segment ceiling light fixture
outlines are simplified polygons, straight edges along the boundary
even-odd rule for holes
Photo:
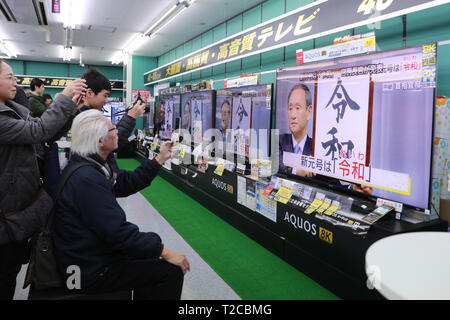
[[[72,51],[73,33],[73,29],[70,27],[68,27],[64,29],[64,40],[63,51],[62,58],[63,56],[63,61],[70,61],[72,58]]]
[[[69,47],[65,47],[64,49],[63,47],[63,61],[70,61],[72,59],[73,55],[73,49]]]
[[[124,56],[124,52],[122,51],[120,51],[114,55],[111,60],[112,64],[118,64],[122,62],[123,62]]]
[[[145,34],[150,36],[158,32],[162,29],[168,24],[172,21],[182,12],[195,2],[197,0],[184,0],[182,1],[177,1],[179,2],[175,5],[161,18],[146,31]]]
[[[184,1],[179,1],[174,5],[160,18],[150,27],[143,33],[140,33],[134,36],[127,44],[124,49],[114,55],[111,59],[112,64],[118,64],[124,61],[126,54],[131,54],[156,33],[158,32],[177,17],[178,15],[195,2],[197,0],[182,0]]]
[[[174,5],[158,20],[150,27],[143,33],[146,35],[152,34],[150,33],[165,19],[177,9],[180,4],[180,2],[178,2],[178,3]]]
[[[79,13],[78,7],[75,5],[75,1],[71,0],[61,0],[61,15],[63,23],[63,27],[66,28],[70,28],[75,29],[78,21],[76,21],[78,17]]]

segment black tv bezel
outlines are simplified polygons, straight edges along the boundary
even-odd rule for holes
[[[216,102],[216,90],[212,89],[208,89],[206,90],[202,90],[186,92],[181,94],[180,107],[180,120],[183,116],[182,112],[185,101],[183,101],[183,97],[190,95],[192,95],[204,93],[210,93],[211,95],[211,101],[212,117],[211,121],[212,125],[212,128],[215,128],[215,122]],[[193,139],[192,139],[191,144],[192,149],[195,145]],[[183,144],[183,142],[179,142],[184,145],[186,145],[187,144]],[[180,121],[180,129],[181,127],[181,120]],[[191,136],[192,135],[194,133],[190,132]],[[203,120],[203,114],[202,116],[202,122]],[[203,129],[202,127],[202,131],[205,131]],[[203,136],[203,132],[202,133],[202,138]]]
[[[311,185],[328,188],[339,193],[373,202],[376,202],[379,197],[348,189],[347,188],[335,185],[311,178],[298,176],[291,173],[286,173],[278,171],[277,176],[300,182],[306,182]],[[434,206],[432,203],[432,184],[433,148],[435,137],[434,133],[435,129],[434,121],[434,117],[436,110],[437,84],[438,84],[438,72],[436,72],[436,86],[433,89],[433,101],[432,105],[433,109],[432,113],[431,136],[432,136],[430,154],[429,180],[428,185],[428,208],[422,208],[402,202],[395,201],[387,198],[382,198],[392,202],[401,203],[403,207],[421,212],[431,211]],[[422,48],[428,44],[435,44],[436,52],[436,71],[438,70],[438,46],[437,42],[426,42],[426,43],[388,50],[369,53],[364,53],[350,56],[333,58],[324,60],[306,63],[302,64],[301,66],[313,66],[314,64],[323,63],[327,61],[333,61],[335,62],[344,59],[358,57],[366,57],[371,55],[391,52],[402,51],[415,48]],[[292,66],[290,67],[286,67],[278,68],[276,72],[276,77],[277,89],[278,87],[278,76],[279,72],[300,66]],[[276,127],[276,113],[277,105],[275,108],[275,118],[274,127]],[[439,217],[439,212],[436,213]],[[406,210],[403,209],[402,212]]]
[[[162,94],[158,96],[158,102],[156,107],[155,105],[155,115],[160,112],[159,111],[158,109],[160,104],[160,98],[163,97],[171,97],[178,96],[180,100],[179,105],[179,114],[181,114],[181,94],[179,93],[169,93],[167,94]],[[162,140],[171,140],[171,138],[163,136],[160,135],[159,128],[157,134],[158,134],[158,138]],[[173,117],[173,126],[175,127],[176,119],[176,117]],[[172,133],[173,134],[177,128],[175,128],[174,129]],[[156,129],[156,124],[154,124],[154,128]],[[154,116],[154,120],[156,120],[156,116],[155,118]]]
[[[249,85],[237,87],[217,89],[217,91],[227,90],[242,89],[260,87],[265,87],[267,91],[267,86],[270,86],[270,95],[271,93],[270,102],[270,113],[269,126],[268,131],[269,129],[268,150],[268,158],[270,159],[272,154],[271,149],[272,144],[270,131],[274,125],[274,113],[276,109],[275,107],[274,109],[274,84],[272,83],[268,83],[264,84],[261,84]],[[240,157],[237,153],[233,152],[234,158],[234,162],[237,163],[238,156],[239,157]],[[245,164],[248,165],[249,163],[249,157],[245,155]],[[224,150],[224,157],[226,154],[226,150]],[[216,103],[216,112],[218,107]],[[217,100],[216,98],[216,102],[217,104]],[[217,129],[216,125],[215,128]],[[213,117],[216,118],[216,116]],[[216,96],[218,95],[217,93]]]

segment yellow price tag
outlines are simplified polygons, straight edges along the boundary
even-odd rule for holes
[[[323,202],[321,206],[316,210],[318,213],[322,213],[329,207],[331,203],[329,202]]]
[[[279,199],[276,198],[275,197],[276,201],[280,202],[284,204],[287,204],[289,201],[289,199],[282,197],[277,198]]]
[[[282,186],[278,191],[274,198],[277,201],[282,203],[287,204],[290,199],[292,196],[292,191],[291,189],[284,186]]]
[[[323,201],[316,198],[312,203],[304,212],[306,214],[311,214],[313,212],[323,204]]]
[[[333,205],[329,207],[324,213],[326,215],[331,216],[334,212],[338,210],[339,207],[335,205]]]
[[[364,46],[367,47],[374,47],[375,45],[375,37],[371,37],[367,39],[364,42]]]
[[[224,169],[223,164],[219,164],[216,168],[214,172],[217,175],[222,176]]]

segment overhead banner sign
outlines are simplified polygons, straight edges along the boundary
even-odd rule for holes
[[[21,86],[29,86],[33,78],[38,78],[44,82],[45,87],[50,88],[64,88],[71,82],[77,78],[48,77],[30,76],[20,75],[16,75],[17,84]],[[111,90],[121,90],[125,89],[123,81],[119,80],[111,80]]]
[[[447,3],[449,0],[355,0],[320,0],[246,30],[195,52],[164,66],[152,70],[144,74],[144,84],[149,85],[167,79],[175,77],[256,54],[334,33],[365,25],[369,25],[373,29],[377,28],[376,22]]]

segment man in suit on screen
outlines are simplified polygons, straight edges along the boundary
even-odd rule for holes
[[[291,89],[288,96],[288,121],[290,133],[281,135],[279,141],[279,154],[280,172],[296,174],[302,176],[311,176],[311,174],[303,170],[286,167],[283,163],[283,152],[295,153],[301,155],[312,155],[312,138],[307,135],[307,128],[308,122],[311,118],[312,114],[312,104],[311,93],[308,87],[303,84],[298,84]]]

